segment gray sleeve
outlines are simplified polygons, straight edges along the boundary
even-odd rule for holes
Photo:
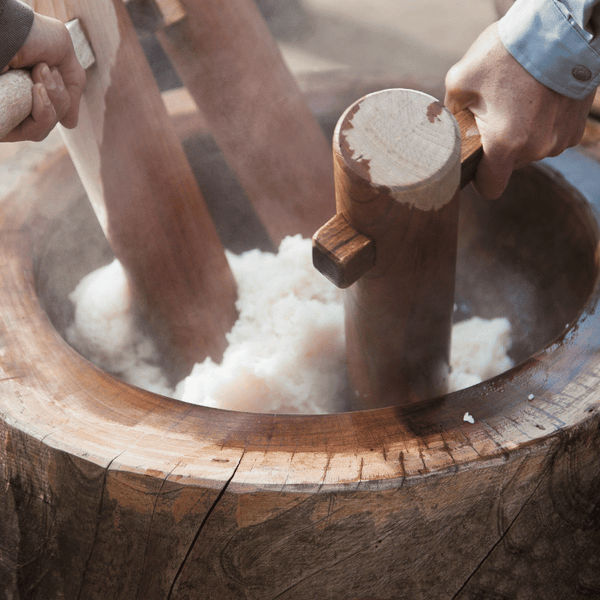
[[[498,31],[502,42],[513,57],[534,77],[543,84],[559,93],[575,99],[582,99],[595,90],[600,84],[600,35],[596,35],[600,19],[600,0],[517,0],[499,22]]]
[[[0,71],[5,68],[24,43],[30,31],[33,22],[34,14],[30,8],[17,0],[0,0]]]

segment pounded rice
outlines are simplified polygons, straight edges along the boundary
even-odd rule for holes
[[[217,364],[209,358],[194,367],[191,373],[173,389],[160,367],[160,358],[152,342],[137,327],[124,271],[118,260],[87,275],[69,296],[75,306],[75,319],[66,332],[69,343],[95,364],[134,385],[187,402],[226,409],[273,413],[324,413],[344,410],[343,398],[347,397],[342,293],[313,268],[311,256],[311,241],[294,235],[283,240],[276,255],[255,250],[237,256],[227,251],[227,257],[238,286],[238,319],[227,337],[228,345],[221,363]],[[474,385],[513,366],[506,352],[510,346],[510,324],[506,318],[484,320],[476,317],[454,325],[452,338],[450,390],[455,390]]]

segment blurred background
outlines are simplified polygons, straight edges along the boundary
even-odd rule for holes
[[[496,18],[493,0],[356,0],[258,0],[259,5],[281,47],[289,67],[295,72],[302,72],[329,69],[336,67],[359,71],[377,71],[406,78],[411,77],[428,82],[442,80],[446,72],[462,55],[481,31]]]
[[[340,113],[356,99],[374,90],[392,87],[404,87],[422,90],[440,99],[444,97],[444,77],[449,68],[458,61],[478,35],[497,18],[497,6],[509,0],[255,0],[281,50],[284,59],[329,140]],[[197,136],[184,142],[185,149],[224,245],[236,253],[255,247],[265,250],[274,250],[244,197],[244,193],[211,137],[205,134],[200,142]],[[171,114],[189,116],[195,122],[198,118],[197,109],[154,34],[156,21],[150,13],[153,2],[126,2],[132,21]],[[56,128],[43,143],[0,144],[0,196],[17,187],[25,174],[35,167],[45,155],[63,144]]]
[[[462,55],[482,30],[496,19],[496,9],[492,0],[255,0],[280,47],[286,62],[291,71],[299,76],[340,69],[352,73],[387,75],[407,80],[413,79],[421,82],[426,87],[439,86],[448,70]],[[152,34],[143,27],[144,21],[138,14],[134,21],[162,90],[177,87],[180,83]]]

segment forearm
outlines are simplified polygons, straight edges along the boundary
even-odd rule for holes
[[[34,15],[31,9],[17,0],[0,0],[0,72],[7,66],[9,62],[19,50],[25,42],[32,26]]]

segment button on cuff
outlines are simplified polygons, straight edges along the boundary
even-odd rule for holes
[[[583,82],[587,82],[592,78],[592,74],[591,70],[586,67],[582,65],[576,65],[572,70],[572,76],[577,80]]]

